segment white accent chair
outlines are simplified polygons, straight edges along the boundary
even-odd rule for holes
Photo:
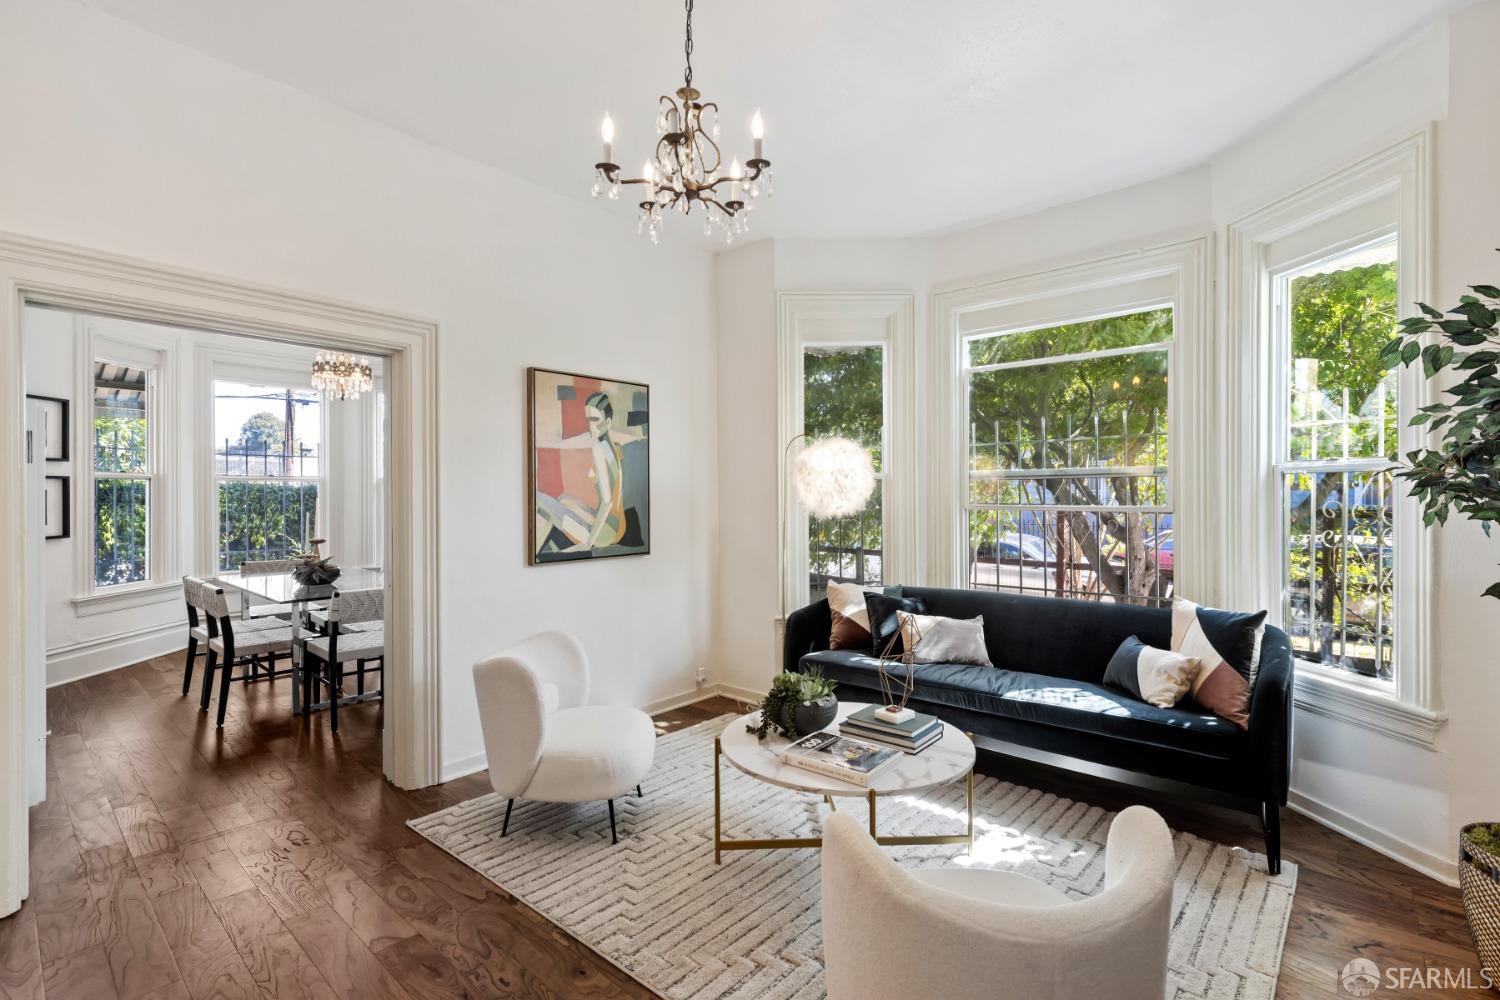
[[[608,801],[612,843],[617,843],[613,800],[633,788],[640,796],[640,783],[652,766],[656,734],[650,716],[632,707],[587,705],[590,681],[588,659],[580,641],[566,633],[542,632],[473,665],[473,675],[491,784],[508,801],[500,835],[505,836],[515,799],[562,803],[604,800]]]
[[[907,870],[890,859],[853,816],[833,812],[825,823],[822,856],[822,919],[828,1000],[899,1000],[927,996],[964,1000],[1160,1000],[1165,994],[1175,858],[1169,831],[1158,813],[1135,805],[1117,815],[1107,835],[1105,889],[1077,902],[1039,881],[1014,873],[953,867]]]

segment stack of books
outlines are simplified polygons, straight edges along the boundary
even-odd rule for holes
[[[852,739],[828,732],[818,732],[802,738],[788,746],[779,756],[783,763],[827,776],[841,779],[863,787],[868,787],[873,777],[902,759],[902,755],[890,749],[862,740]]]
[[[852,714],[840,724],[840,731],[844,736],[873,742],[901,750],[909,754],[915,754],[940,739],[944,730],[942,722],[931,715],[916,713],[912,718],[900,723],[891,723],[878,718],[874,714],[878,706],[867,706]]]

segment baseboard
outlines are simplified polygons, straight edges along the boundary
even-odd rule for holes
[[[440,768],[439,783],[444,783],[458,779],[485,769],[487,765],[486,754],[482,751],[454,761],[444,763]]]
[[[52,648],[46,651],[47,688],[54,687],[118,669],[185,648],[184,641],[185,625],[179,621],[160,625],[150,626]]]
[[[1434,854],[1407,842],[1384,830],[1351,816],[1336,808],[1293,789],[1289,794],[1288,807],[1305,816],[1383,855],[1450,886],[1458,886],[1458,868],[1455,860]]]

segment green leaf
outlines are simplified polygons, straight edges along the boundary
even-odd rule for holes
[[[1419,426],[1427,424],[1432,419],[1433,415],[1429,413],[1418,413],[1411,418],[1409,422],[1409,426]]]
[[[1500,288],[1492,285],[1474,285],[1470,288],[1481,295],[1494,299],[1500,299]]]
[[[1493,584],[1484,591],[1482,596],[1490,597],[1500,599],[1500,582],[1498,582]]]
[[[1422,350],[1421,345],[1413,341],[1405,344],[1400,353],[1400,360],[1402,364],[1408,365],[1418,357]]]
[[[1417,305],[1422,311],[1434,320],[1442,320],[1443,314],[1439,311],[1424,303],[1419,302]]]

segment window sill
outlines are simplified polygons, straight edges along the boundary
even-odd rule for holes
[[[1294,700],[1298,709],[1349,723],[1425,749],[1436,750],[1437,736],[1447,720],[1447,714],[1402,700],[1390,688],[1344,677],[1337,671],[1300,661],[1296,665]]]
[[[76,614],[81,617],[108,613],[119,610],[167,602],[182,595],[180,582],[162,583],[147,582],[110,588],[85,595],[77,596],[71,599]]]

